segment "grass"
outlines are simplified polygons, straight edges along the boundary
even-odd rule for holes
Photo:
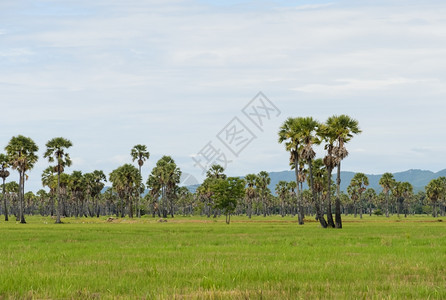
[[[390,218],[366,216],[363,220],[346,218],[343,230],[321,229],[317,222],[308,222],[303,226],[297,226],[295,218],[259,217],[249,220],[243,217],[234,217],[231,225],[226,225],[223,217],[217,220],[198,217],[169,219],[167,223],[158,223],[157,219],[143,218],[139,220],[119,219],[109,223],[106,218],[80,219],[65,219],[63,224],[55,224],[51,218],[27,217],[28,224],[0,221],[0,299],[195,299],[384,299],[446,299],[446,222],[439,222],[429,217]]]

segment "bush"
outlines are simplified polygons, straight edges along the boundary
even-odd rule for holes
[[[382,212],[381,209],[375,209],[373,212],[373,214],[379,216],[384,214]]]

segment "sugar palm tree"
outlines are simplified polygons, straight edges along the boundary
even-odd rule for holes
[[[331,192],[332,180],[332,173],[333,169],[337,166],[338,161],[335,156],[333,151],[334,149],[334,145],[337,140],[337,135],[334,127],[327,125],[327,124],[332,122],[330,117],[325,125],[321,124],[318,129],[318,136],[326,143],[324,147],[327,153],[323,160],[327,173],[327,221],[329,226],[335,228],[336,226],[333,219],[332,212]]]
[[[9,171],[7,169],[9,166],[9,158],[4,154],[0,154],[0,177],[3,181],[2,190],[3,201],[4,207],[5,221],[9,221],[8,214],[8,210],[6,198],[5,183],[6,178],[10,175]]]
[[[431,180],[425,188],[427,198],[429,199],[432,204],[433,208],[433,212],[432,215],[435,219],[438,215],[437,208],[438,201],[440,201],[446,191],[446,178],[444,177],[439,177],[439,178]]]
[[[139,190],[141,181],[139,170],[134,166],[129,164],[125,164],[111,172],[109,178],[112,183],[114,188],[122,194],[125,198],[126,205],[128,209],[129,217],[133,219],[133,202],[132,200],[135,194],[139,195]]]
[[[267,198],[270,193],[268,186],[271,182],[271,179],[268,172],[264,171],[261,171],[257,176],[256,185],[260,197],[262,202],[263,212],[265,218],[267,214]]]
[[[26,223],[24,216],[24,185],[25,181],[28,177],[26,174],[26,172],[32,169],[37,161],[38,157],[36,153],[39,149],[35,142],[31,138],[21,135],[12,137],[5,149],[12,169],[17,170],[19,174],[19,215],[20,223]]]
[[[174,212],[173,201],[175,196],[175,192],[176,188],[180,181],[181,171],[177,166],[174,160],[169,156],[163,156],[156,164],[148,178],[147,184],[151,189],[157,197],[161,196],[161,210],[165,219],[168,213],[167,207],[170,202],[170,213],[173,218],[174,216]]]
[[[208,178],[225,179],[226,177],[227,176],[223,173],[225,168],[218,164],[213,164],[207,172],[206,174]]]
[[[315,154],[312,150],[312,145],[315,140],[315,131],[319,123],[310,117],[301,117],[293,118],[289,117],[282,125],[278,133],[279,136],[278,143],[285,143],[285,148],[290,154],[290,164],[294,170],[296,179],[297,189],[296,195],[298,203],[298,218],[300,226],[304,224],[304,214],[302,204],[300,186],[299,187],[300,180],[299,163],[302,157],[306,162],[313,159]],[[303,148],[305,145],[306,149]]]
[[[337,189],[335,207],[335,224],[336,228],[342,228],[341,209],[341,204],[340,197],[341,193],[340,189],[341,179],[341,164],[342,160],[348,156],[348,152],[344,144],[348,143],[352,139],[354,135],[361,133],[359,126],[358,121],[346,115],[340,115],[338,116],[333,116],[328,119],[325,124],[332,129],[329,129],[336,138],[336,143],[333,148],[333,153],[336,159],[337,171],[337,177],[336,181]]]
[[[313,169],[313,159],[315,158],[316,154],[313,148],[313,145],[321,143],[316,134],[320,124],[320,123],[311,117],[306,117],[302,119],[301,124],[300,130],[302,141],[302,147],[300,153],[300,155],[304,161],[305,160],[308,166],[309,176],[309,185],[312,192],[313,202],[317,204],[317,197],[316,190],[314,186]],[[328,225],[324,217],[321,211],[318,218],[320,223],[323,228],[327,228]]]
[[[389,217],[389,196],[392,189],[395,186],[396,182],[394,178],[393,174],[387,172],[383,174],[379,181],[379,185],[383,188],[383,193],[387,196],[385,197],[386,205],[386,217]]]
[[[280,200],[281,210],[281,216],[284,217],[285,215],[285,205],[286,199],[288,195],[288,182],[282,180],[277,183],[275,189],[276,193],[278,196]]]
[[[288,152],[290,152],[290,165],[292,165],[292,169],[294,168],[296,180],[297,188],[296,194],[298,206],[298,222],[301,226],[304,224],[300,193],[299,178],[299,147],[301,146],[300,123],[303,118],[293,118],[289,117],[283,124],[280,128],[278,133],[279,137],[278,142],[281,143],[285,143],[285,147]]]
[[[252,215],[252,205],[253,201],[255,198],[257,193],[255,187],[257,179],[257,175],[253,174],[249,174],[245,176],[245,181],[247,185],[245,192],[248,204],[247,207],[247,214],[250,219],[251,219]]]
[[[64,167],[71,167],[72,162],[68,153],[65,151],[72,146],[72,142],[69,140],[62,137],[57,137],[48,141],[46,144],[47,149],[44,155],[45,159],[46,157],[50,163],[56,162],[56,166],[54,166],[54,170],[57,175],[57,181],[58,179],[57,188],[57,196],[56,219],[56,223],[61,223],[61,209],[63,206],[61,197],[60,186],[60,179],[61,175],[64,171]]]
[[[138,144],[133,147],[131,151],[132,160],[134,161],[137,160],[139,168],[139,173],[142,181],[141,169],[145,161],[149,159],[150,155],[149,151],[147,151],[147,146]],[[138,199],[137,197],[136,209],[137,217],[140,218],[141,216],[140,207],[139,209],[140,203],[141,194],[141,190]]]
[[[369,210],[369,216],[373,215],[372,214],[372,204],[374,203],[377,196],[375,191],[373,188],[369,188],[364,192],[364,196],[367,201],[367,203]]]
[[[362,195],[366,190],[369,183],[368,177],[363,173],[356,173],[352,179],[350,185],[353,186],[357,194],[357,201],[354,201],[355,209],[355,216],[356,218],[357,208],[356,204],[359,203],[359,210],[360,218],[362,219],[363,208],[362,205]]]

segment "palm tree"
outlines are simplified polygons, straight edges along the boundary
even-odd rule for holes
[[[53,171],[54,173],[54,168],[52,167],[48,167],[42,172],[41,179],[43,187],[47,187],[51,190],[49,192],[49,196],[50,214],[52,218],[54,214],[54,194],[56,193],[57,187],[57,180],[54,180],[54,176]]]
[[[365,191],[364,196],[367,200],[367,202],[369,209],[369,216],[373,215],[372,214],[372,204],[374,203],[377,196],[375,190],[373,188],[369,188]]]
[[[7,169],[9,166],[9,158],[4,154],[0,154],[0,178],[2,178],[3,182],[2,190],[3,198],[5,221],[8,221],[8,210],[6,198],[5,183],[6,178],[10,175],[9,171]]]
[[[323,228],[327,228],[328,225],[323,215],[323,213],[318,206],[316,190],[314,186],[313,169],[313,164],[312,162],[316,155],[315,151],[313,149],[313,145],[321,143],[319,142],[321,141],[317,138],[316,133],[320,125],[318,121],[315,120],[311,117],[307,117],[302,119],[301,124],[300,131],[302,139],[302,148],[300,152],[300,155],[304,161],[305,160],[308,166],[309,176],[309,185],[312,192],[313,202],[315,203],[319,221]]]
[[[142,181],[141,169],[145,161],[149,159],[150,155],[149,151],[147,151],[147,146],[138,144],[133,147],[131,151],[132,161],[138,160],[139,172]],[[136,209],[137,217],[139,218],[141,217],[140,206],[141,190],[138,199],[137,197]]]
[[[126,204],[128,208],[129,217],[133,219],[133,203],[132,198],[137,193],[139,198],[139,191],[141,180],[140,174],[138,169],[132,165],[126,164],[111,172],[109,178],[112,183],[114,188],[122,194],[120,195],[124,195]]]
[[[174,210],[173,203],[177,186],[180,182],[181,171],[177,166],[174,160],[169,156],[163,156],[156,164],[151,173],[147,181],[147,185],[151,188],[151,192],[158,197],[161,194],[161,210],[165,219],[168,213],[167,207],[170,203],[170,213],[173,218],[174,216]]]
[[[72,146],[72,142],[62,137],[59,137],[49,140],[46,144],[47,149],[44,155],[45,159],[46,157],[50,163],[56,161],[57,164],[54,168],[55,173],[57,173],[57,177],[58,181],[57,186],[57,202],[56,213],[57,217],[56,219],[56,223],[61,223],[61,208],[63,207],[60,190],[60,177],[63,172],[65,167],[71,167],[72,162],[68,153],[66,153],[66,149],[70,148]]]
[[[268,172],[264,171],[261,171],[257,176],[256,186],[258,189],[260,198],[261,198],[263,210],[264,217],[266,217],[267,213],[267,198],[270,191],[268,187],[268,186],[271,182],[271,179]]]
[[[320,138],[326,142],[324,149],[327,150],[327,154],[323,160],[327,173],[327,219],[328,225],[334,228],[336,227],[333,219],[332,212],[331,192],[332,180],[332,173],[333,169],[337,166],[338,161],[335,156],[333,152],[334,148],[334,144],[337,140],[337,135],[334,127],[332,127],[326,124],[321,124],[318,129],[318,134]],[[332,123],[331,116],[327,121],[327,123]]]
[[[99,217],[100,213],[100,209],[98,203],[98,197],[105,185],[104,182],[107,182],[106,177],[102,170],[94,170],[93,172],[84,174],[84,177],[86,189],[86,193],[88,197],[92,199],[93,203],[93,207],[90,212],[90,216],[94,216]]]
[[[227,176],[223,173],[225,168],[218,164],[213,164],[207,172],[206,175],[208,178],[225,179],[226,177]]]
[[[257,181],[257,175],[253,174],[249,174],[245,176],[245,180],[247,185],[245,192],[248,204],[247,207],[247,214],[250,219],[251,219],[252,215],[252,203],[256,196],[256,190],[255,186]]]
[[[275,189],[276,193],[278,196],[281,202],[281,216],[284,217],[286,213],[285,212],[285,205],[286,199],[288,195],[288,182],[282,180],[277,183]]]
[[[359,201],[354,201],[355,211],[355,216],[356,218],[357,208],[356,203],[359,202],[359,208],[360,218],[362,219],[363,208],[362,205],[362,194],[366,191],[366,187],[369,185],[369,181],[367,176],[363,173],[356,173],[352,179],[350,185],[354,187],[356,191],[357,195],[357,199],[355,199]]]
[[[299,175],[299,153],[302,141],[302,125],[304,118],[300,117],[296,118],[289,117],[283,124],[280,128],[278,133],[279,137],[278,142],[281,143],[285,142],[286,151],[290,152],[290,163],[295,172],[296,181],[297,187],[296,195],[298,204],[298,221],[299,225],[304,225],[304,214],[303,210],[299,184],[300,180]]]
[[[425,188],[426,192],[426,195],[431,202],[433,207],[433,211],[432,215],[434,218],[438,217],[437,206],[438,202],[443,196],[444,198],[444,194],[446,191],[446,178],[444,177],[439,177],[439,178],[431,180]]]
[[[18,136],[12,137],[5,149],[9,158],[9,162],[12,168],[19,172],[19,213],[20,223],[26,223],[24,216],[24,183],[27,178],[26,172],[32,169],[37,161],[39,157],[35,154],[39,149],[38,147],[32,139],[19,134]]]
[[[340,189],[341,179],[341,161],[348,156],[348,152],[344,145],[352,139],[353,135],[361,133],[361,131],[359,128],[358,121],[346,115],[340,115],[331,117],[326,121],[326,125],[331,128],[330,131],[336,138],[336,143],[333,149],[333,153],[335,157],[336,161],[337,169],[337,181],[336,179],[337,189],[335,207],[335,224],[336,228],[342,228],[341,209],[341,204],[340,197],[341,193]]]
[[[383,174],[379,181],[379,185],[383,188],[383,192],[386,196],[386,217],[389,217],[389,195],[393,187],[395,186],[396,182],[394,178],[393,174],[387,172]]]

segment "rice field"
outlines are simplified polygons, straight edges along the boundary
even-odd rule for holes
[[[256,217],[250,220],[244,217],[233,217],[230,225],[225,224],[224,217],[216,219],[201,217],[167,219],[166,223],[146,216],[140,219],[119,219],[95,218],[63,219],[64,224],[54,224],[53,218],[27,217],[28,224],[0,221],[0,299],[411,299],[446,299],[446,223],[429,217],[390,218],[365,216],[363,220],[345,217],[343,230],[321,229],[318,223],[310,220],[303,226],[298,226],[295,217]]]

